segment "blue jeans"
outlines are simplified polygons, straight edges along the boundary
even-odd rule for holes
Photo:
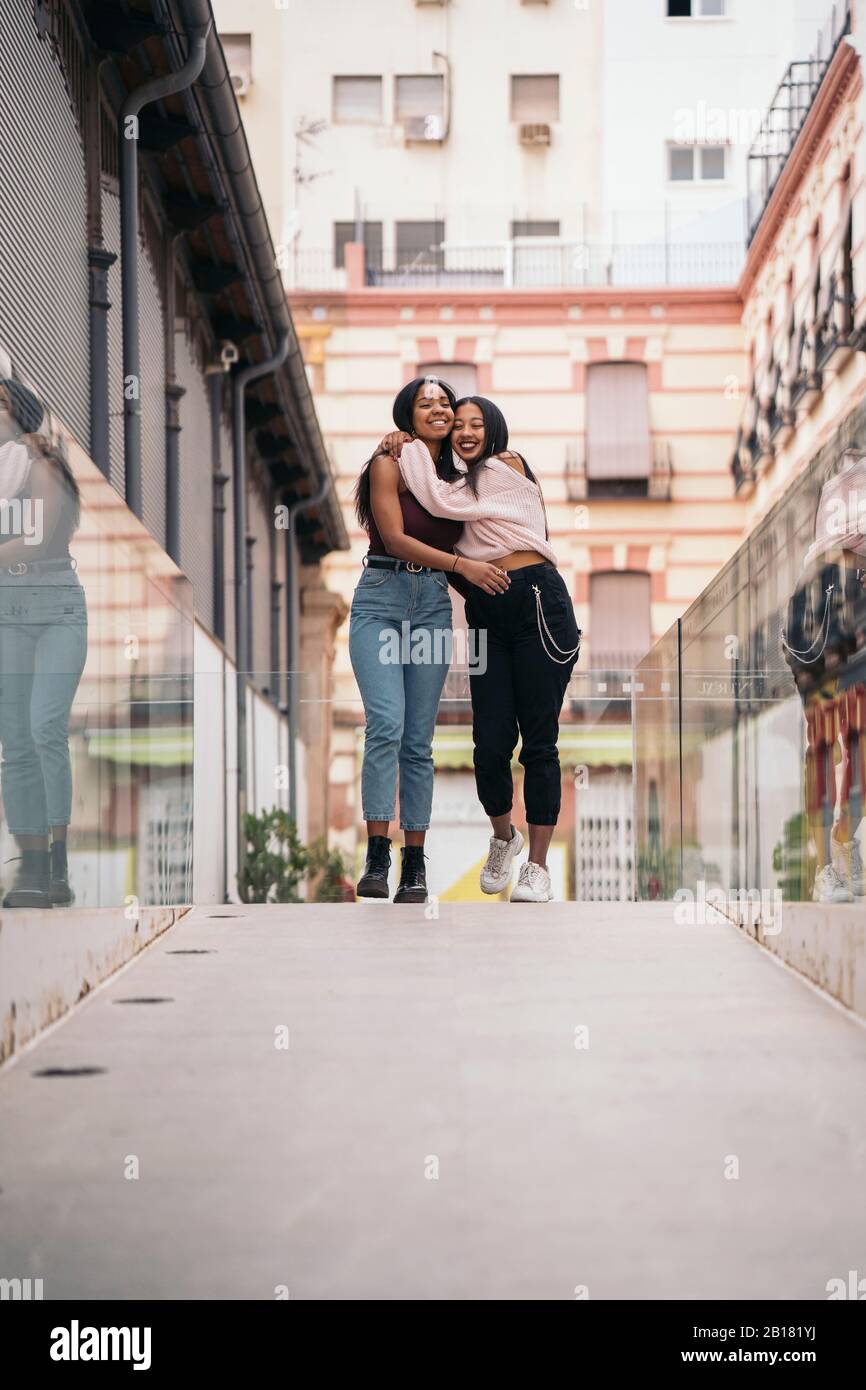
[[[400,823],[402,830],[425,830],[429,827],[433,787],[432,739],[440,697],[450,663],[452,611],[447,581],[443,572],[419,573],[373,568],[365,569],[355,590],[351,612],[349,642],[350,657],[367,716],[362,778],[363,819],[388,822],[394,817],[398,767],[400,791]]]
[[[13,835],[47,835],[49,828],[69,825],[72,801],[72,780],[68,736],[70,710],[84,667],[87,651],[87,616],[84,590],[72,572],[38,574],[17,580],[10,577],[0,581],[0,745],[3,749],[0,776],[5,813]]]

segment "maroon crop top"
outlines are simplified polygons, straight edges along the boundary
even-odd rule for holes
[[[463,529],[463,523],[452,519],[436,517],[427,511],[408,490],[398,493],[402,512],[404,531],[407,536],[437,549],[451,553]],[[368,554],[384,556],[388,554],[372,517],[369,532],[369,547]]]

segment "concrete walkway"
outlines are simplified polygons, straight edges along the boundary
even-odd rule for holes
[[[359,906],[198,910],[173,928],[0,1077],[0,1277],[43,1278],[45,1298],[273,1298],[281,1285],[295,1298],[572,1298],[583,1285],[591,1298],[825,1298],[828,1279],[866,1272],[866,1111],[866,1031],[726,925],[677,927],[669,905],[494,905],[442,906],[439,921],[426,921],[421,907]],[[105,1069],[82,1076],[39,1076],[41,1071],[83,1067]]]

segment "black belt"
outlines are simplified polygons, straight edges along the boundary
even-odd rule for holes
[[[8,567],[0,569],[0,575],[8,575],[14,577],[20,577],[32,572],[43,572],[67,569],[76,570],[76,562],[70,557],[65,559],[57,559],[35,560],[28,562],[20,561]]]
[[[363,558],[363,567],[385,568],[396,572],[405,571],[424,574],[444,573],[443,570],[389,557],[367,555]]]

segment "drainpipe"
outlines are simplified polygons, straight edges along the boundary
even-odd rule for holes
[[[247,668],[248,673],[251,677],[255,674],[254,631],[253,574],[254,570],[254,558],[253,551],[257,538],[249,532],[246,537],[246,616]]]
[[[110,478],[109,389],[108,354],[108,312],[110,305],[108,294],[108,270],[117,259],[116,255],[101,247],[91,245],[88,252],[89,262],[90,350],[90,450],[92,459],[106,478]]]
[[[285,359],[289,344],[289,334],[283,331],[274,353],[263,362],[250,365],[236,372],[233,378],[233,409],[232,414],[233,450],[232,485],[234,510],[233,523],[235,603],[235,647],[237,700],[238,838],[238,873],[243,869],[246,841],[243,831],[243,820],[247,810],[246,681],[252,665],[247,608],[249,588],[246,569],[246,539],[247,535],[245,449],[246,436],[245,391],[247,385],[275,371]]]
[[[180,515],[181,508],[180,487],[180,441],[181,425],[179,404],[186,392],[176,379],[176,310],[175,247],[182,233],[167,234],[165,245],[164,270],[166,289],[165,322],[165,452],[166,468],[165,481],[166,551],[179,568],[181,564]]]
[[[269,683],[270,693],[275,705],[279,706],[280,690],[279,632],[281,584],[277,577],[277,539],[276,528],[273,524],[270,529],[268,555],[271,593],[270,637],[269,641],[270,659],[270,676]]]
[[[229,475],[221,470],[221,429],[222,379],[226,372],[226,367],[207,368],[209,391],[212,477],[213,549],[214,562],[213,573],[213,598],[214,634],[224,645],[226,638],[225,605],[225,563],[224,520],[226,509],[223,490],[229,479]]]
[[[288,633],[287,650],[288,680],[287,703],[289,715],[288,744],[289,764],[289,817],[297,823],[297,795],[295,742],[298,720],[298,688],[300,652],[300,598],[297,568],[297,542],[295,528],[295,518],[299,513],[322,503],[327,497],[333,485],[331,475],[325,477],[319,489],[313,496],[302,499],[288,506],[288,523],[286,533],[286,550],[287,619]]]
[[[122,108],[120,123],[121,205],[121,255],[124,409],[125,490],[127,504],[139,519],[142,514],[142,488],[140,370],[138,252],[139,239],[138,154],[138,115],[145,105],[187,88],[195,82],[204,67],[208,34],[211,27],[209,23],[204,30],[190,37],[189,55],[181,69],[138,87],[128,94]]]

